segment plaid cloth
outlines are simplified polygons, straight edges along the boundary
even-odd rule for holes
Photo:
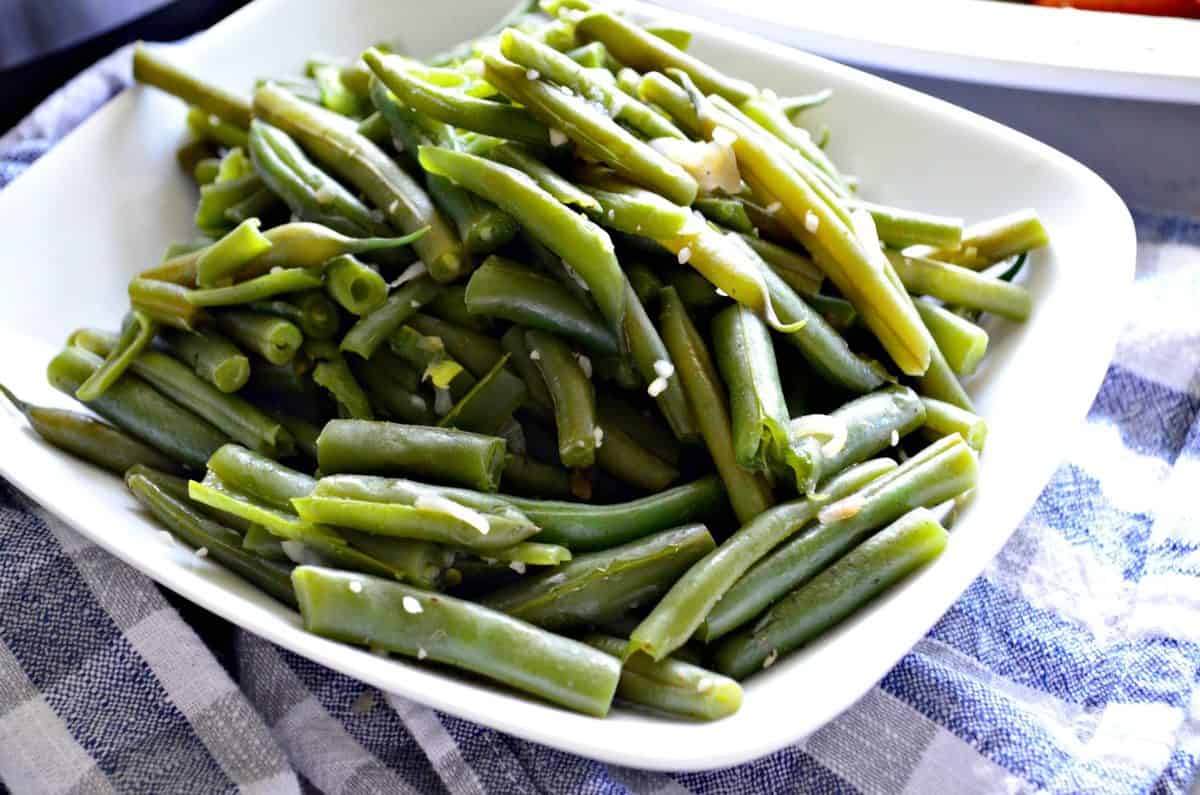
[[[670,775],[618,768],[547,749],[376,691],[245,633],[236,633],[229,673],[149,579],[98,549],[0,481],[0,778],[13,792],[327,792],[552,792],[721,793],[745,791],[1178,793],[1187,791],[1200,754],[1200,532],[1190,500],[1200,467],[1200,221],[1136,213],[1140,256],[1128,324],[1098,396],[1064,463],[1004,550],[923,640],[852,709],[807,740],[758,761],[719,771]],[[126,59],[121,52],[79,78],[0,142],[0,188],[127,82]]]

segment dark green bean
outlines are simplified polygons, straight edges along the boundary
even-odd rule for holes
[[[437,283],[429,277],[421,276],[403,284],[390,295],[385,302],[359,319],[346,334],[341,343],[341,350],[352,352],[368,360],[385,340],[423,306],[435,297],[440,289]]]
[[[511,419],[517,408],[526,401],[527,391],[523,381],[506,368],[509,354],[504,354],[492,369],[487,373],[437,423],[439,427],[451,427],[488,435],[498,435],[502,429]]]
[[[559,456],[564,466],[575,468],[588,467],[594,463],[597,443],[594,391],[591,381],[567,345],[553,335],[533,329],[526,331],[525,342],[551,396],[558,435]]]
[[[850,401],[831,414],[835,422],[845,426],[847,438],[838,451],[825,457],[825,471],[832,474],[895,445],[901,438],[921,426],[925,419],[924,403],[911,389],[896,386],[886,388]],[[792,421],[793,432],[797,431],[797,424],[803,424],[804,417]]]
[[[285,300],[277,300],[253,302],[246,308],[258,313],[274,316],[291,322],[299,327],[306,339],[328,340],[337,335],[340,324],[340,315],[336,306],[331,300],[319,291],[311,291],[291,296]]]
[[[541,462],[524,455],[509,454],[506,458],[500,487],[506,492],[513,492],[547,498],[559,499],[572,496],[570,473],[565,469]]]
[[[432,316],[418,313],[409,319],[408,325],[423,335],[441,340],[446,350],[456,361],[461,362],[474,377],[481,378],[492,369],[504,354],[502,346],[492,337],[450,324]]]
[[[250,364],[248,359],[230,340],[213,331],[186,332],[168,329],[162,336],[169,350],[175,357],[189,365],[196,374],[225,393],[235,392],[245,385],[250,375]]]
[[[241,347],[262,357],[272,364],[285,364],[291,361],[299,350],[304,338],[299,328],[289,321],[269,315],[239,309],[224,311],[216,315],[216,322],[219,328]]]
[[[366,393],[356,379],[348,364],[338,349],[328,342],[320,343],[313,342],[306,345],[306,350],[316,363],[312,373],[313,381],[328,391],[336,402],[341,416],[362,420],[374,420],[374,412]]]

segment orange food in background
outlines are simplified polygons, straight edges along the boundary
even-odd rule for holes
[[[1086,10],[1106,11],[1122,13],[1200,18],[1200,0],[1033,0],[1037,5],[1059,7],[1069,7]]]

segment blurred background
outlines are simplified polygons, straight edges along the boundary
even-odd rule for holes
[[[975,111],[1036,137],[1081,161],[1103,176],[1132,207],[1188,215],[1200,215],[1200,160],[1195,153],[1196,130],[1200,130],[1200,76],[1191,81],[1197,87],[1194,101],[1164,102],[1031,90],[923,76],[922,54],[915,53],[899,69],[867,68],[875,73]],[[244,5],[245,0],[0,0],[0,134],[9,129],[50,93],[80,71],[125,43],[136,40],[173,41],[203,29]],[[768,17],[779,19],[797,13],[794,4],[769,0],[651,0],[663,5],[737,27],[747,26],[738,16],[746,6],[764,6]],[[1200,16],[1200,0],[1032,0],[1037,3],[1186,16]],[[781,23],[754,31],[790,44],[786,24]],[[939,23],[934,2],[913,5],[912,14],[927,14],[934,31]],[[1174,29],[1177,38],[1195,26],[1194,42],[1200,42],[1200,20],[1179,21]],[[837,53],[822,46],[824,39],[806,40],[805,48]],[[1124,15],[1127,24],[1143,24],[1147,18]],[[980,0],[957,0],[964,5],[985,4]],[[941,5],[942,12],[960,7]]]

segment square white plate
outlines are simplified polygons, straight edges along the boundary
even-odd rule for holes
[[[1200,101],[1200,58],[1196,58],[1196,42],[1200,36],[1200,20],[1047,7],[993,0],[840,0],[836,2],[786,3],[779,0],[653,0],[656,4],[693,13],[831,58],[861,66],[939,78],[1063,93],[1194,104]]]
[[[694,52],[732,72],[786,94],[833,86],[837,95],[812,119],[833,129],[832,153],[848,172],[862,177],[866,197],[976,219],[1027,206],[1039,208],[1054,244],[1034,258],[1028,283],[1037,297],[1033,319],[1021,326],[996,323],[988,363],[970,386],[992,428],[982,465],[980,495],[957,526],[943,558],[837,631],[748,682],[744,707],[733,717],[711,724],[680,723],[618,708],[605,720],[583,717],[504,691],[397,660],[389,660],[301,632],[297,616],[212,563],[162,540],[118,481],[51,449],[36,438],[13,411],[0,408],[0,473],[90,538],[177,593],[267,639],[363,681],[451,713],[551,746],[628,766],[673,770],[713,768],[755,758],[812,732],[862,695],[927,631],[1001,547],[1046,482],[1098,387],[1121,324],[1121,295],[1131,282],[1136,244],[1128,211],[1111,189],[1089,170],[1042,144],[965,111],[836,64],[692,20],[676,20],[697,31]],[[0,344],[5,352],[2,380],[34,402],[73,405],[44,384],[44,366],[71,329],[85,325],[114,326],[126,307],[125,283],[132,274],[157,260],[166,243],[188,237],[196,193],[174,162],[174,149],[184,136],[181,104],[151,90],[133,89],[113,101],[0,194]],[[314,52],[350,53],[395,31],[417,52],[434,51],[488,26],[508,0],[432,4],[375,0],[346,0],[335,9],[319,0],[258,0],[175,54],[182,64],[229,88],[246,89],[253,78],[294,72]]]

